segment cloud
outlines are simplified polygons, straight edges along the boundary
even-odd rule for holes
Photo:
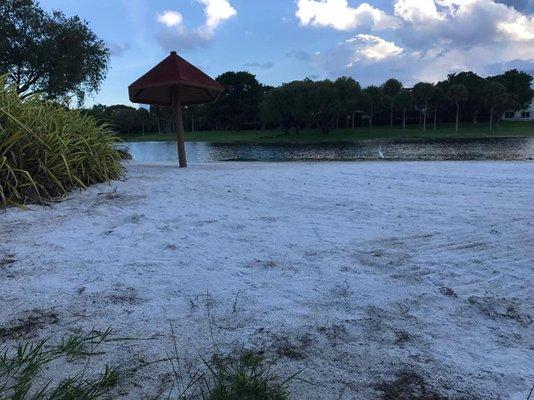
[[[237,15],[237,11],[232,7],[228,0],[196,0],[200,3],[203,4],[205,8],[204,11],[206,17],[206,21],[204,26],[202,29],[207,33],[212,34],[215,29],[223,22]]]
[[[216,29],[225,21],[237,15],[237,11],[232,6],[228,0],[195,0],[204,7],[204,11],[205,21],[203,25],[194,29],[190,29],[184,25],[183,15],[179,11],[169,10],[157,15],[157,20],[162,26],[156,37],[161,47],[168,51],[178,49],[193,49],[207,46],[212,40],[215,34]]]
[[[131,48],[130,44],[126,43],[107,42],[106,44],[111,54],[111,56],[118,57],[122,56],[122,55]]]
[[[399,56],[403,53],[403,49],[397,46],[394,42],[390,42],[376,36],[363,34],[359,34],[352,39],[347,40],[345,44],[354,47],[354,58],[349,64],[363,60],[379,61]]]
[[[404,21],[411,23],[425,23],[429,21],[440,21],[444,18],[438,11],[436,4],[433,0],[399,0],[395,2],[394,7],[395,15],[399,17]]]
[[[534,16],[517,11],[520,6],[515,2],[514,6],[491,0],[393,0],[392,5],[397,24],[394,32],[385,31],[376,35],[364,34],[357,27],[346,29],[356,33],[343,42],[313,55],[295,53],[290,55],[312,65],[326,76],[332,78],[343,75],[353,76],[364,84],[378,84],[390,77],[397,77],[408,85],[421,81],[435,81],[443,79],[447,74],[465,70],[472,70],[485,76],[504,66],[522,65],[528,67],[534,63]],[[344,0],[322,0],[319,5],[328,6],[349,7]],[[333,24],[321,23],[312,18],[302,23],[337,29]]]
[[[431,47],[437,44],[446,45],[475,45],[483,43],[489,43],[521,40],[526,41],[534,39],[534,18],[523,14],[512,7],[490,0],[396,0],[394,5],[395,15],[403,20],[403,25],[399,30],[399,34],[407,45],[417,47]]]
[[[183,21],[183,17],[181,13],[174,11],[170,10],[166,10],[162,14],[158,14],[157,18],[158,22],[162,23],[168,27],[172,27],[176,26],[181,25]]]
[[[398,27],[398,22],[396,18],[373,6],[367,3],[363,3],[354,8],[349,5],[348,0],[297,0],[297,7],[296,15],[301,25],[303,26],[330,27],[342,31],[349,31],[360,28],[364,28],[374,30],[393,29]]]
[[[274,66],[274,62],[270,61],[264,63],[256,62],[247,63],[246,62],[245,67],[261,69],[265,69],[264,70],[273,68]]]

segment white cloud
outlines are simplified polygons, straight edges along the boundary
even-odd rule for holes
[[[200,3],[203,4],[205,8],[204,11],[206,17],[206,21],[203,29],[207,33],[211,33],[223,22],[237,15],[237,11],[232,7],[228,0],[196,0]]]
[[[376,36],[363,34],[358,34],[357,36],[344,42],[342,45],[354,46],[354,57],[348,65],[351,66],[356,62],[363,60],[379,61],[394,57],[400,56],[404,50],[396,45],[394,42],[390,42]]]
[[[498,24],[499,31],[513,40],[524,41],[534,40],[534,17],[518,16],[513,20],[505,21]]]
[[[312,64],[326,76],[332,78],[344,75],[353,76],[364,84],[378,84],[390,77],[397,77],[409,85],[419,81],[436,81],[444,78],[447,74],[469,69],[483,75],[493,73],[496,68],[513,62],[513,65],[534,65],[534,16],[522,13],[517,8],[492,0],[393,0],[393,8],[399,25],[394,32],[385,32],[379,36],[359,33],[352,38],[313,55],[301,56],[300,60]],[[317,22],[313,13],[302,24],[334,28],[333,23]],[[343,7],[348,3],[338,0],[337,5]],[[325,8],[329,2],[325,0],[319,3]],[[337,28],[348,25],[344,23]]]
[[[349,5],[348,0],[297,0],[297,10],[296,15],[299,20],[301,25],[306,26],[310,25],[320,27],[330,27],[342,31],[348,31],[360,28],[366,28],[376,30],[393,29],[398,27],[398,22],[396,18],[373,6],[367,3],[363,3],[354,8]]]
[[[223,22],[237,15],[237,11],[232,6],[228,0],[197,0],[204,8],[205,21],[203,25],[194,29],[190,29],[184,25],[183,15],[177,11],[169,10],[157,15],[157,21],[163,25],[157,36],[157,40],[163,48],[167,50],[184,49],[191,49],[207,45],[213,38],[216,30]]]
[[[171,27],[181,25],[183,21],[183,17],[181,13],[174,11],[167,10],[162,13],[163,14],[158,14],[157,18],[158,22],[159,22],[167,26],[167,27]]]
[[[436,4],[433,0],[397,0],[394,5],[395,15],[402,19],[404,21],[411,23],[423,23],[434,20],[443,20],[444,18],[438,11]]]

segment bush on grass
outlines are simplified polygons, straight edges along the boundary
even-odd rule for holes
[[[0,205],[5,206],[15,205],[20,206],[30,203],[45,203],[64,195],[74,188],[85,188],[89,185],[119,178],[124,174],[121,162],[123,156],[114,148],[114,143],[117,139],[109,127],[100,125],[91,117],[84,116],[79,112],[66,109],[50,102],[46,102],[34,97],[22,100],[14,88],[6,85],[5,78],[0,76]]]

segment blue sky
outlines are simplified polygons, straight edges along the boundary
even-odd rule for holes
[[[408,85],[420,80],[435,81],[442,78],[448,73],[471,69],[483,75],[498,73],[512,66],[534,72],[534,0],[369,0],[365,2],[348,0],[62,0],[40,0],[45,9],[60,9],[68,15],[76,14],[88,21],[92,29],[107,42],[113,53],[110,70],[102,89],[89,103],[128,104],[127,86],[168,54],[173,49],[212,76],[231,70],[248,70],[256,75],[261,82],[274,85],[307,77],[314,79],[333,78],[343,75],[352,76],[364,85],[380,83],[390,77],[396,77]]]

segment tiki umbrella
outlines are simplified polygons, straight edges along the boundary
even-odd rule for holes
[[[131,102],[137,103],[172,107],[175,112],[177,140],[180,167],[187,167],[185,147],[185,138],[182,111],[182,106],[210,103],[216,101],[224,87],[194,66],[179,56],[173,51],[170,55],[151,70],[129,86],[129,97]]]

